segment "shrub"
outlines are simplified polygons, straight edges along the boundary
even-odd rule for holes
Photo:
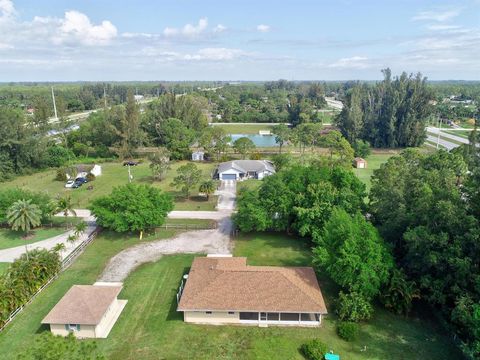
[[[94,174],[90,173],[88,173],[86,177],[86,179],[90,182],[95,180],[96,178]]]
[[[38,193],[18,188],[12,188],[10,189],[0,190],[0,223],[6,223],[6,214],[8,210],[13,204],[19,200],[31,200],[31,203],[37,205],[40,209],[42,214],[41,219],[42,223],[50,219],[53,208],[51,198],[47,194],[38,192]]]
[[[314,339],[302,345],[300,349],[305,358],[309,360],[323,360],[325,355],[327,352],[327,345],[317,339]]]
[[[57,170],[55,180],[64,182],[68,180],[67,175],[67,170],[65,168],[61,168]]]
[[[260,160],[262,159],[262,155],[258,152],[255,152],[251,154],[250,157],[251,160]]]
[[[356,292],[347,293],[339,292],[339,298],[337,308],[337,313],[340,319],[344,321],[349,321],[356,322],[364,320],[368,320],[372,315],[373,309],[368,299]]]
[[[351,322],[340,322],[337,326],[337,332],[339,336],[343,339],[347,341],[352,341],[356,339],[357,337],[359,328],[357,323]]]
[[[72,158],[74,157],[73,153],[69,150],[63,147],[58,145],[54,145],[47,149],[47,155],[45,159],[45,165],[52,167],[58,167],[63,165]]]
[[[29,251],[28,256],[24,254],[12,263],[4,274],[0,276],[0,299],[3,299],[0,303],[0,327],[4,324],[11,312],[27,302],[33,294],[61,269],[61,262],[59,254],[55,251],[50,251],[43,249]]]

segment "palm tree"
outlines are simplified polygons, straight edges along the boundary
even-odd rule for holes
[[[14,203],[10,207],[7,212],[7,218],[8,224],[13,228],[11,229],[15,231],[19,229],[23,230],[25,233],[24,240],[25,238],[25,245],[27,260],[28,262],[28,253],[26,237],[31,228],[41,225],[41,210],[36,204],[32,204],[30,200],[19,200]]]
[[[75,234],[77,238],[86,231],[87,227],[87,223],[83,221],[76,224],[74,234]]]
[[[63,213],[64,216],[67,217],[71,214],[76,217],[76,213],[73,208],[74,206],[70,196],[65,196],[67,197],[58,197],[54,206],[54,213]]]
[[[207,200],[208,202],[210,194],[214,193],[216,186],[215,188],[215,184],[213,180],[207,180],[200,184],[199,191],[202,193],[206,194]]]

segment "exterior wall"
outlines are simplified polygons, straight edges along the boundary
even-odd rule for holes
[[[95,330],[95,326],[93,325],[80,325],[80,331],[76,331],[72,333],[79,338],[94,338],[96,337]],[[67,336],[70,332],[65,328],[65,324],[50,324],[50,327],[51,331],[54,335]]]
[[[228,314],[228,312],[212,312],[212,314],[208,314],[204,311],[194,312],[196,311],[184,311],[184,321],[191,323],[214,324],[235,324],[239,323],[239,312],[234,312],[234,314]]]
[[[95,175],[95,177],[99,176],[103,173],[102,172],[101,166],[97,165],[94,165],[94,166],[90,172],[94,175]]]

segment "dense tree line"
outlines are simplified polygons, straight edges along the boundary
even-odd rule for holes
[[[4,274],[0,275],[0,326],[2,326],[8,318],[9,314],[20,306],[26,303],[35,292],[60,270],[61,262],[59,254],[55,251],[49,251],[42,249],[35,249],[26,254],[24,254],[10,265]]]
[[[403,73],[398,77],[392,78],[390,69],[383,70],[384,80],[372,86],[365,84],[357,84],[348,91],[344,100],[344,107],[336,122],[342,133],[352,145],[358,139],[368,141],[372,146],[383,148],[410,147],[420,146],[424,142],[426,135],[425,128],[428,118],[433,111],[429,101],[434,97],[421,74],[409,75]]]
[[[440,311],[462,341],[465,354],[472,359],[480,357],[480,290],[478,286],[480,282],[480,222],[478,190],[480,186],[479,176],[480,160],[478,149],[473,148],[469,151],[459,150],[452,152],[440,151],[432,155],[426,155],[413,150],[404,151],[400,156],[393,157],[373,174],[370,198],[370,210],[374,221],[383,236],[392,247],[395,261],[410,282],[410,292]]]

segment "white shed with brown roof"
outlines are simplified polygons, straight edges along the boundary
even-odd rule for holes
[[[284,325],[307,326],[319,326],[323,315],[327,314],[327,310],[314,270],[309,267],[248,266],[246,257],[196,257],[193,262],[191,269],[181,293],[177,311],[184,311],[184,321],[196,323],[229,324]]]
[[[74,285],[69,290],[42,321],[42,324],[49,324],[52,333],[56,335],[67,336],[70,332],[79,338],[106,338],[126,305],[127,300],[120,300],[116,298],[122,289],[121,284],[115,283],[110,285],[104,283],[100,285]]]

